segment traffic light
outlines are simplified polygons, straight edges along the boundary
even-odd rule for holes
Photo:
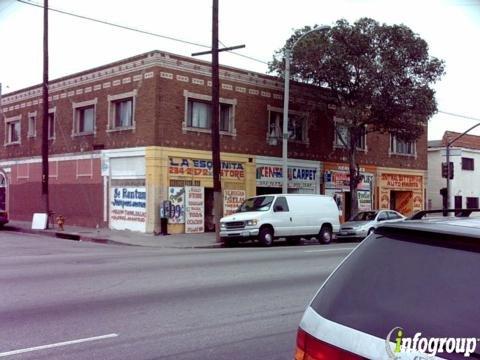
[[[449,170],[447,164],[448,163],[443,162],[442,165],[442,177],[446,179],[449,173],[449,179],[453,179],[454,177],[454,167],[453,162],[450,162],[450,172],[447,170]]]
[[[443,162],[442,165],[442,178],[447,178],[448,170],[447,163]]]

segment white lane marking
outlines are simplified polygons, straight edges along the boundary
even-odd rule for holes
[[[21,349],[0,353],[0,357],[4,357],[23,353],[30,352],[47,349],[70,345],[93,341],[116,337],[119,335],[112,332],[112,334],[80,339],[62,342],[51,344],[33,347]]]
[[[310,250],[306,250],[303,252],[308,253],[320,252],[337,251],[350,251],[356,248],[354,247],[350,248],[338,248],[326,249]]]

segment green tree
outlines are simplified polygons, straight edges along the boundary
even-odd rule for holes
[[[330,29],[312,32],[304,37],[291,49],[297,40],[315,27],[308,26],[295,30],[284,47],[276,51],[272,61],[269,65],[271,71],[283,76],[285,66],[284,59],[287,50],[292,50],[290,72],[294,80],[314,85],[328,90],[336,103],[336,117],[343,119],[342,127],[346,130],[342,132],[335,126],[337,135],[342,143],[349,162],[351,201],[352,214],[358,211],[356,187],[362,179],[357,162],[357,145],[364,134],[375,132],[394,135],[399,139],[405,141],[414,141],[424,133],[428,120],[437,110],[434,90],[432,86],[444,73],[444,62],[428,55],[428,44],[405,25],[387,25],[368,18],[363,18],[352,24],[343,19],[338,21]]]

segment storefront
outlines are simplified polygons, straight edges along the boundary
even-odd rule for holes
[[[324,163],[324,173],[323,180],[324,194],[334,197],[338,207],[342,222],[348,220],[351,215],[350,203],[351,199],[350,190],[350,177],[348,165],[337,163]],[[360,167],[360,174],[362,175],[362,179],[357,188],[357,193],[358,209],[361,211],[365,211],[372,210],[374,202],[373,196],[375,167],[371,166],[366,166],[364,167]]]
[[[213,164],[211,160],[211,152],[182,149],[164,148],[155,147],[147,149],[147,163],[148,183],[153,195],[149,202],[149,208],[157,209],[158,218],[151,226],[156,229],[161,218],[168,218],[168,233],[200,233],[208,231],[214,231]],[[254,176],[255,166],[254,159],[246,155],[221,153],[221,177],[223,197],[223,215],[232,214],[248,196],[254,195]]]
[[[424,209],[425,205],[424,199],[426,175],[426,171],[410,171],[398,169],[392,169],[378,168],[378,207],[381,209],[393,209],[405,215],[410,215],[415,212]]]
[[[320,194],[320,184],[321,162],[315,161],[288,159],[288,192],[293,193]],[[273,157],[264,157],[256,156],[256,195],[272,193],[282,193],[283,175],[282,159]]]
[[[134,148],[130,149],[108,150],[102,151],[101,166],[101,172],[104,184],[104,221],[108,220],[109,228],[117,230],[129,230],[141,232],[147,232],[147,196],[145,174],[145,148]]]

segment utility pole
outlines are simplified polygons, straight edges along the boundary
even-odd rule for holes
[[[212,47],[211,51],[207,51],[191,54],[194,56],[208,54],[212,54],[212,113],[211,136],[213,182],[214,202],[214,217],[216,237],[216,241],[220,243],[220,219],[223,215],[223,202],[221,180],[220,138],[219,129],[219,113],[220,109],[219,94],[220,89],[219,76],[219,52],[224,51],[237,49],[246,47],[242,45],[219,49],[218,44],[218,0],[213,0],[212,13]]]
[[[48,97],[49,99],[48,84],[49,79],[48,52],[48,0],[44,0],[44,21],[43,44],[43,82],[42,86],[43,94],[43,104],[42,108],[43,112],[42,119],[43,120],[42,125],[42,196],[45,212],[47,215],[47,229],[49,226],[49,215],[50,211],[49,206],[49,172],[48,155],[49,147],[48,142],[49,104]]]

